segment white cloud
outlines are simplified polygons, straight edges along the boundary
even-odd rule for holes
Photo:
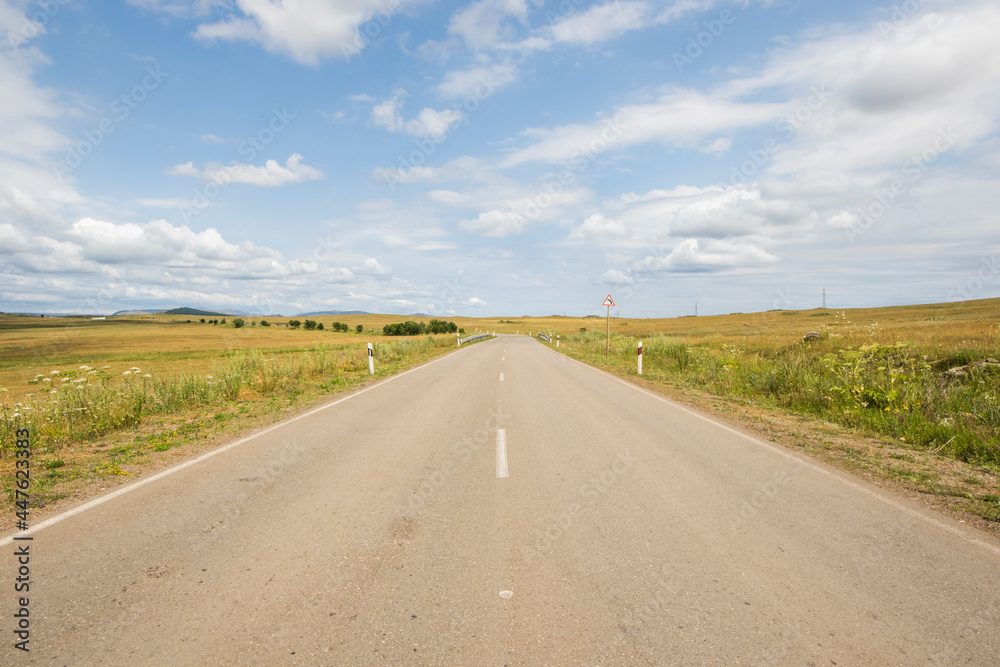
[[[600,5],[593,6],[581,12],[572,14],[552,26],[550,34],[554,41],[571,44],[580,44],[589,46],[616,38],[629,31],[652,26],[653,4],[640,0],[617,0]]]
[[[210,144],[224,144],[230,141],[214,134],[208,133],[203,135],[199,138],[203,143]]]
[[[193,34],[198,39],[208,41],[216,40],[247,41],[257,43],[269,52],[284,55],[301,64],[314,65],[327,58],[349,58],[364,49],[368,41],[359,31],[360,26],[376,16],[379,26],[391,18],[384,0],[299,0],[276,3],[263,0],[234,0],[238,10],[231,16],[213,23],[200,23]],[[397,0],[400,8],[414,3],[410,0]]]
[[[463,303],[466,305],[475,307],[488,305],[485,301],[477,297],[472,297]]]
[[[612,285],[629,285],[635,283],[635,279],[631,276],[620,270],[616,269],[610,269],[601,274],[598,280],[601,284]]]
[[[479,99],[490,96],[497,90],[517,80],[518,70],[516,66],[508,63],[501,63],[486,67],[476,67],[469,69],[448,72],[442,82],[435,87],[435,91],[443,97],[448,98],[460,98],[473,96]]]
[[[179,208],[187,206],[191,206],[191,200],[180,198],[142,198],[138,200],[141,205],[156,208]]]
[[[376,258],[366,258],[358,271],[359,272],[375,276],[385,276],[392,273],[392,269],[379,263]]]
[[[626,232],[624,221],[614,219],[610,219],[599,213],[590,216],[577,228],[570,234],[570,238],[581,238],[585,239],[590,238],[610,236],[623,236]]]
[[[655,270],[677,272],[716,272],[755,267],[777,262],[778,258],[752,243],[738,243],[727,241],[700,241],[696,239],[685,239],[665,257],[648,257],[639,263],[640,267]]]
[[[512,210],[498,210],[494,209],[480,213],[474,220],[464,220],[459,223],[459,229],[484,236],[497,238],[523,233],[531,223],[529,219]]]
[[[284,166],[273,160],[267,160],[263,166],[259,166],[242,163],[232,163],[225,165],[218,163],[208,163],[203,170],[197,168],[190,162],[173,166],[167,173],[171,175],[193,176],[219,184],[240,183],[264,187],[273,187],[313,180],[318,180],[324,177],[320,170],[302,164],[303,157],[296,152],[288,158]]]
[[[402,101],[398,94],[374,106],[372,110],[372,123],[377,127],[381,127],[392,132],[403,132],[412,136],[424,138],[432,138],[440,142],[455,125],[463,120],[462,112],[452,109],[436,110],[429,108],[423,108],[416,118],[406,121],[400,115]]]
[[[586,125],[565,125],[547,129],[533,129],[524,134],[535,142],[527,147],[513,151],[502,160],[501,166],[510,167],[529,162],[587,162],[606,151],[651,142],[660,142],[677,147],[695,147],[704,137],[771,122],[789,108],[788,102],[740,102],[718,92],[708,94],[693,90],[677,89],[668,92],[652,103],[625,106],[617,109],[612,117]]]
[[[511,40],[516,34],[516,24],[526,22],[528,14],[528,8],[526,0],[478,0],[467,5],[458,11],[451,17],[448,27],[449,33],[463,40],[468,48],[478,51],[494,48],[502,42]]]

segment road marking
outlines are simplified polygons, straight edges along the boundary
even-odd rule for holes
[[[112,492],[42,521],[28,530],[16,533],[0,540],[0,547],[11,544],[16,536],[33,535],[43,529],[167,476],[246,443],[261,436],[308,417],[373,390],[399,378],[427,367],[451,356],[452,352],[421,365],[391,376],[373,385],[264,429],[224,446],[218,448]]]
[[[969,543],[982,547],[996,554],[1000,554],[1000,547],[977,537],[967,534],[963,530],[902,503],[887,495],[889,492],[869,488],[846,477],[849,473],[840,471],[836,474],[799,455],[793,453],[776,444],[771,443],[728,426],[713,418],[686,407],[672,400],[631,383],[600,369],[568,356],[550,350],[564,359],[578,364],[590,370],[601,374],[649,397],[667,404],[674,408],[781,456],[789,461],[806,467],[825,476],[836,480],[857,491],[882,502],[912,517],[934,526]]]
[[[496,474],[497,478],[508,478],[508,473],[506,442],[505,429],[497,429],[497,455]]]
[[[504,380],[504,376],[503,372],[501,372],[498,380],[502,382]]]

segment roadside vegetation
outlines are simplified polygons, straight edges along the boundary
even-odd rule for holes
[[[650,379],[669,378],[720,396],[737,397],[809,415],[895,439],[912,448],[944,453],[974,464],[1000,468],[1000,364],[997,344],[972,344],[961,349],[945,351],[904,342],[882,343],[874,336],[856,336],[791,342],[778,338],[733,341],[690,340],[673,336],[656,335],[643,337],[643,371]],[[603,331],[569,335],[565,340],[576,355],[600,361],[604,357],[606,341]],[[611,341],[611,362],[635,367],[639,337],[615,333]]]
[[[128,477],[171,450],[186,445],[210,446],[213,442],[312,405],[331,394],[361,385],[369,379],[367,344],[356,342],[315,343],[291,347],[254,347],[205,350],[147,350],[147,361],[135,361],[140,355],[125,349],[112,354],[78,357],[69,351],[89,346],[91,330],[65,340],[48,359],[16,352],[23,346],[6,346],[4,377],[29,377],[14,390],[0,385],[0,464],[5,471],[11,470],[16,428],[30,429],[33,453],[32,505],[39,507],[72,493],[83,485]],[[386,376],[455,348],[452,337],[423,336],[400,340],[372,340],[377,376]],[[116,327],[103,327],[104,349],[113,348],[121,333]],[[3,474],[0,489],[8,496],[13,493],[13,475]],[[60,331],[48,330],[51,341]],[[346,323],[336,328],[347,332]],[[21,336],[26,330],[14,329]],[[36,371],[28,376],[27,367]]]

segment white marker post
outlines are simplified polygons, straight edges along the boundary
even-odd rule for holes
[[[642,376],[642,341],[638,341],[638,374]]]
[[[373,348],[371,343],[367,344],[368,355],[369,371],[371,375],[375,375],[374,374]]]
[[[557,334],[556,341],[556,346],[558,349],[560,342],[560,338]]]

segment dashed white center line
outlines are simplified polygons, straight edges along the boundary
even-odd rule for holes
[[[504,374],[501,372],[499,377],[499,381],[501,381],[501,383],[504,379]]]
[[[508,478],[508,472],[506,442],[505,429],[497,429],[497,464],[496,466],[497,470],[496,474],[497,478]]]

